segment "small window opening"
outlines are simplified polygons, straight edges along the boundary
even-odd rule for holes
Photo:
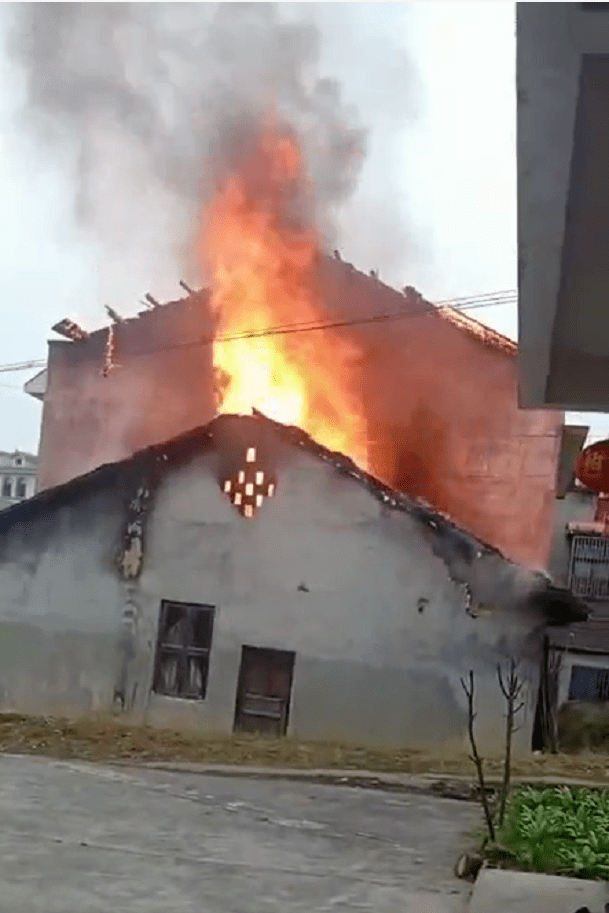
[[[8,498],[12,498],[12,480],[9,478],[4,478],[2,484],[2,496]]]
[[[263,496],[262,494],[258,494],[257,496],[256,494],[256,506],[259,507],[262,505],[263,501]]]
[[[226,493],[230,493],[232,488],[232,483],[230,479],[229,479],[225,481],[224,486],[224,492]]]
[[[26,481],[22,478],[18,478],[16,485],[16,497],[22,499],[26,497]]]
[[[253,516],[253,508],[251,504],[246,504],[244,508],[244,516],[250,520]]]
[[[246,461],[247,463],[251,463],[255,462],[256,458],[256,449],[253,447],[251,447],[247,449],[246,456]]]
[[[21,456],[17,456],[14,462],[16,467],[17,465],[18,467],[23,465],[23,459]]]
[[[237,492],[234,496],[234,504],[237,505],[241,505],[242,503],[242,496],[241,492]]]
[[[164,601],[161,605],[153,691],[158,694],[195,700],[202,700],[206,698],[209,669],[209,658],[211,646],[215,610],[213,606],[177,603]]]
[[[244,484],[245,480],[245,473],[242,469],[238,474],[238,484]]]
[[[269,483],[267,493],[269,497],[273,497],[275,489],[275,485],[273,483]]]
[[[256,485],[262,485],[264,481],[264,472],[260,471],[256,471],[255,481]]]
[[[250,496],[251,497],[254,493],[254,487],[253,483],[247,483],[245,487],[245,492],[246,496]]]

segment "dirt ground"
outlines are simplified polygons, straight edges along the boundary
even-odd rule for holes
[[[473,766],[467,754],[428,753],[408,748],[385,750],[335,743],[249,737],[200,735],[164,729],[130,725],[117,718],[71,720],[0,713],[0,753],[40,755],[64,759],[143,762],[166,761],[305,769],[329,769],[416,774],[435,773],[474,776]],[[529,755],[513,758],[512,771],[514,777],[563,777],[609,783],[609,755],[587,753],[573,755]],[[486,757],[485,770],[490,778],[500,775],[502,762],[500,757]]]

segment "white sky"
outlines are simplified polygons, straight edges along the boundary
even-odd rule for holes
[[[435,300],[516,288],[515,31],[514,4],[501,2],[344,4],[350,22],[347,54],[344,35],[329,40],[325,48],[325,71],[342,79],[347,98],[356,104],[371,132],[370,148],[358,195],[349,212],[378,214],[384,200],[391,200],[411,229],[411,239],[400,251],[400,265],[386,281],[416,286],[428,299]],[[101,253],[77,235],[70,222],[71,197],[68,176],[33,148],[26,153],[13,121],[24,90],[19,77],[0,54],[0,165],[3,191],[0,212],[0,299],[1,305],[0,364],[44,358],[51,324],[65,315],[98,309],[102,321],[101,301],[92,301],[97,289],[96,262]],[[21,392],[22,383],[33,373],[0,374],[0,450],[37,450],[41,404]],[[366,62],[376,41],[380,46],[388,35],[395,49],[394,59],[386,60],[386,82],[395,86],[395,97],[374,98]],[[375,268],[373,247],[358,242],[357,220],[346,218],[341,250],[361,269]],[[518,324],[515,304],[473,311],[473,315],[514,338]],[[379,218],[378,244],[398,243],[401,237]],[[417,117],[399,115],[407,79]],[[596,436],[609,432],[609,416],[591,416]],[[415,74],[403,72],[401,52],[413,62]],[[362,51],[354,55],[353,43]]]

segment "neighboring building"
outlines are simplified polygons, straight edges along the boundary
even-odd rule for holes
[[[0,702],[4,708],[44,712],[84,712],[115,707],[154,724],[176,724],[212,731],[255,730],[301,737],[412,745],[463,743],[467,729],[467,712],[460,677],[475,672],[478,739],[486,751],[503,743],[503,700],[497,680],[496,665],[510,655],[520,656],[527,700],[517,744],[529,748],[538,687],[540,644],[547,625],[560,626],[583,616],[581,603],[539,574],[515,564],[435,510],[393,490],[359,469],[347,458],[318,446],[303,432],[259,417],[221,416],[208,425],[44,492],[0,515]]]
[[[606,176],[609,147],[609,9],[606,3],[545,3],[517,3],[517,107],[519,322],[521,404],[538,408],[544,406],[582,411],[609,411],[609,273],[604,263],[609,242],[609,187]]]
[[[31,454],[19,451],[11,453],[0,451],[0,510],[34,495],[36,491],[37,457]]]
[[[517,402],[516,343],[452,308],[434,308],[411,288],[398,292],[340,260],[326,258],[320,263],[319,282],[327,315],[365,322],[338,331],[361,348],[361,394],[370,439],[369,470],[395,488],[426,500],[513,559],[538,568],[547,567],[551,544],[556,472],[562,422],[562,413],[520,411]],[[211,338],[214,331],[205,291],[146,312],[115,326],[116,362],[121,366],[102,377],[107,330],[99,330],[82,342],[50,341],[47,368],[26,385],[26,391],[43,400],[39,479],[40,489],[53,487],[105,463],[126,458],[140,448],[166,440],[213,419],[215,407]],[[370,321],[371,315],[403,314],[403,319]]]
[[[557,585],[567,588],[587,604],[590,614],[585,624],[574,624],[564,629],[553,631],[550,643],[555,653],[555,664],[558,672],[557,705],[559,709],[567,703],[583,701],[604,702],[609,701],[609,548],[608,501],[582,486],[575,478],[575,466],[577,458],[585,443],[589,428],[582,426],[567,426],[564,430],[563,457],[557,488],[558,497],[554,540],[550,565],[550,572]]]

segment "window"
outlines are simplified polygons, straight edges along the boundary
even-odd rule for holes
[[[572,669],[569,690],[569,700],[590,701],[609,701],[609,668],[598,668],[575,665]]]
[[[206,697],[209,668],[209,659],[212,637],[215,607],[204,605],[198,605],[164,601],[161,606],[154,682],[153,690],[159,694],[195,700],[202,700]]]
[[[16,456],[14,462],[15,466],[19,467],[23,465],[23,458],[20,456]]]
[[[16,485],[16,497],[22,499],[26,497],[26,480],[23,478],[18,478]]]
[[[12,481],[9,477],[5,477],[2,482],[2,496],[6,498],[12,498]]]
[[[572,538],[569,572],[569,586],[574,595],[590,600],[609,600],[609,537],[603,536],[593,536],[577,535]]]

